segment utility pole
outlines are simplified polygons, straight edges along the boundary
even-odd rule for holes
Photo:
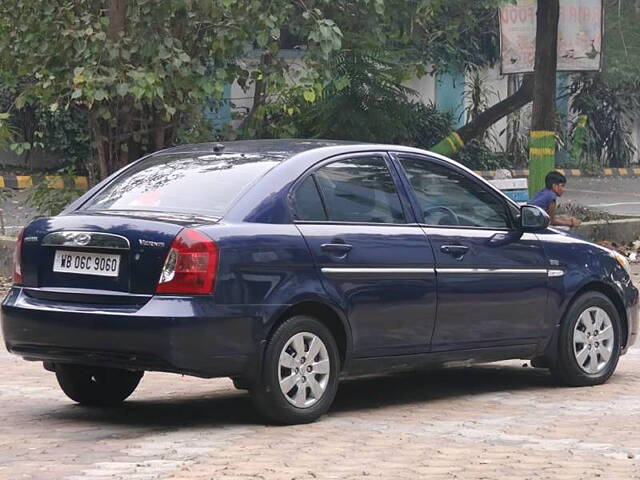
[[[556,79],[557,59],[557,48],[559,13],[559,0],[538,0],[537,7],[534,76],[532,122],[529,145],[529,192],[531,196],[544,187],[544,179],[547,173],[555,168],[555,152],[556,148],[555,123]]]

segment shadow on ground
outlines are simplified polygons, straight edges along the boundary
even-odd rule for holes
[[[499,392],[546,388],[555,388],[549,375],[545,370],[507,366],[474,366],[436,371],[345,380],[341,384],[331,411],[335,413],[381,408],[403,404],[425,403],[459,397]],[[117,408],[87,408],[72,404],[48,413],[47,417],[78,422],[102,423],[147,429],[191,427],[221,427],[233,425],[259,425],[264,423],[255,411],[248,394],[242,391],[226,391],[194,396],[185,396],[161,398],[161,392],[153,399],[133,399]]]

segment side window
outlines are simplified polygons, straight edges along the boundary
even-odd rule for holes
[[[509,228],[510,223],[505,202],[496,197],[490,190],[453,169],[437,164],[426,159],[420,159],[403,157],[401,163],[413,188],[422,211],[424,222],[429,225],[462,226],[502,229]]]
[[[320,190],[327,212],[328,220],[333,221],[338,221],[364,223],[405,223],[405,218],[400,200],[392,177],[383,158],[376,156],[360,157],[333,162],[318,169],[313,175]]]
[[[294,195],[295,215],[298,220],[315,221],[327,221],[327,216],[314,179],[311,174],[304,180],[296,190]]]

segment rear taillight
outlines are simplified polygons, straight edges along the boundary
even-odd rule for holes
[[[168,254],[155,293],[170,294],[208,294],[212,292],[218,263],[218,248],[212,240],[197,231],[189,229],[183,229],[174,240]]]
[[[21,262],[22,252],[22,247],[24,232],[24,228],[22,228],[18,235],[18,237],[14,247],[13,262],[13,282],[16,286],[22,284],[23,279],[22,274]]]

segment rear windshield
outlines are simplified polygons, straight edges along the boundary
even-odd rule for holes
[[[220,154],[194,157],[173,155],[154,156],[142,161],[129,169],[92,198],[83,206],[83,210],[150,211],[182,213],[221,217],[234,200],[254,182],[282,160],[278,158],[260,155],[242,154]]]

